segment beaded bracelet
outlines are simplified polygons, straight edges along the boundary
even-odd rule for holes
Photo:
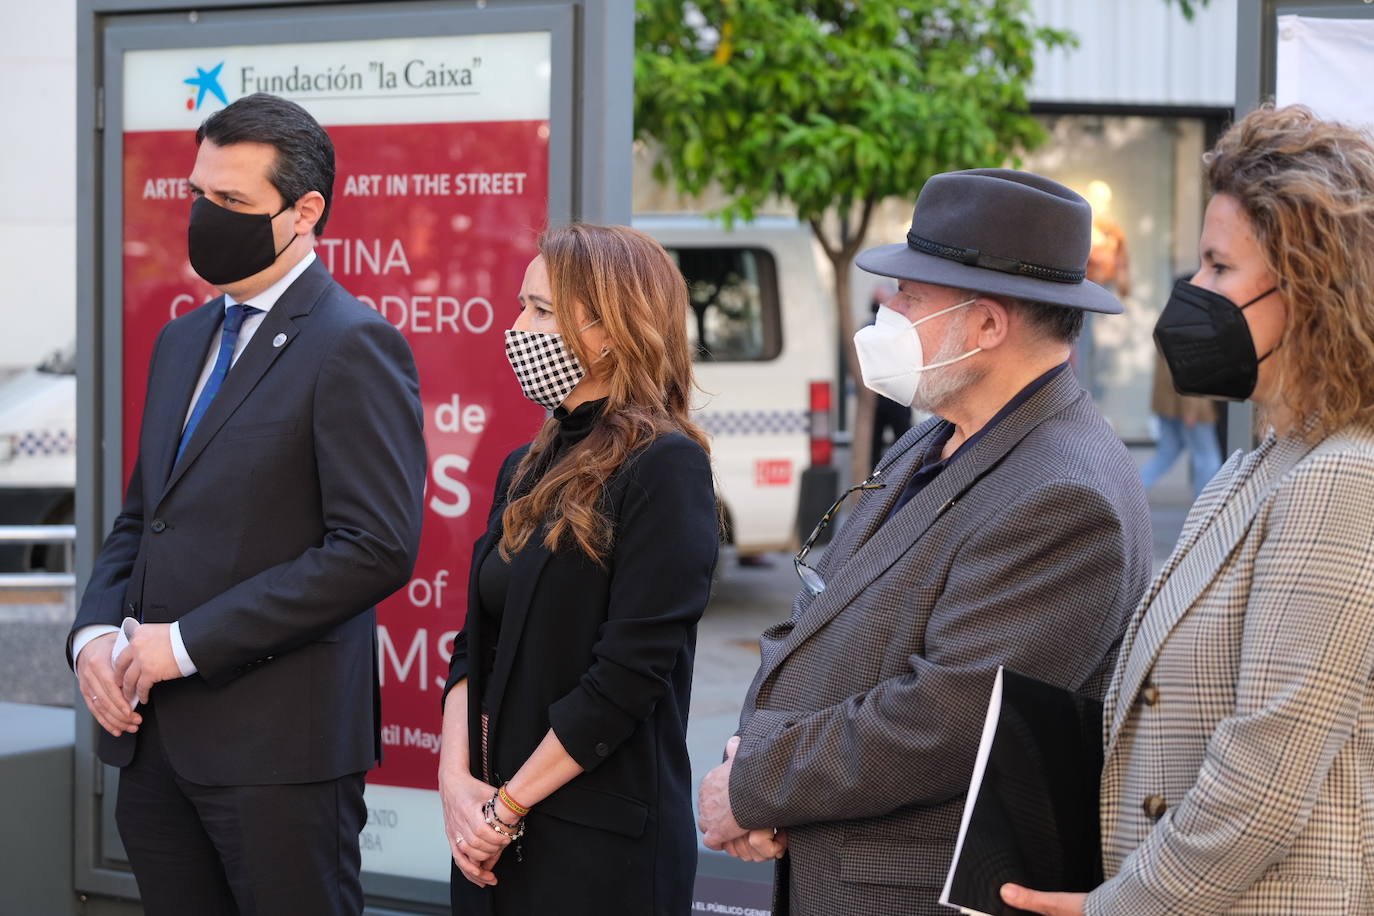
[[[523,837],[525,830],[525,824],[523,818],[514,824],[510,824],[500,819],[495,810],[497,796],[493,795],[491,799],[485,802],[481,808],[486,824],[498,833],[509,840],[514,841]]]
[[[494,793],[492,797],[484,805],[484,807],[490,807],[494,816],[498,822],[510,830],[514,830],[518,828],[524,819],[519,817],[515,823],[509,823],[501,819],[499,814],[495,814],[496,810],[495,806],[500,793]]]
[[[526,806],[524,806],[515,801],[506,788],[507,784],[503,784],[498,789],[497,795],[502,802],[520,818],[522,819],[528,815],[530,809]]]

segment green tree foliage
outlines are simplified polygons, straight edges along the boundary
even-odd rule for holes
[[[834,266],[839,322],[860,396],[854,431],[854,472],[867,474],[872,396],[859,382],[851,341],[856,326],[848,289],[853,259],[863,246],[873,208],[887,196],[914,199],[928,176],[949,170],[1002,165],[1042,139],[1042,129],[1027,112],[1026,92],[1037,46],[1059,46],[1072,40],[1067,33],[1033,25],[1027,0],[637,0],[636,134],[659,147],[658,177],[693,195],[716,186],[728,197],[721,214],[726,220],[750,219],[769,198],[786,199],[810,225]]]
[[[1177,2],[1180,10],[1186,19],[1192,20],[1197,10],[1208,5],[1209,0],[1165,0],[1166,3],[1170,3]]]

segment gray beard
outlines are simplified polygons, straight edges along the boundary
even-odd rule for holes
[[[911,406],[917,410],[931,414],[942,415],[941,409],[951,403],[962,393],[982,379],[985,373],[977,367],[961,362],[923,372],[918,376],[915,394]],[[938,352],[930,358],[929,363],[941,363],[961,356],[966,323],[960,321],[949,328]]]

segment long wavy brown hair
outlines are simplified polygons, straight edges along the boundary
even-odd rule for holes
[[[601,417],[587,437],[543,470],[560,424],[550,416],[513,474],[504,515],[500,555],[507,560],[544,527],[543,543],[552,551],[573,544],[597,563],[603,563],[615,536],[603,499],[607,480],[639,451],[666,432],[682,432],[710,453],[707,435],[688,417],[694,374],[687,330],[688,300],[686,282],[671,258],[655,240],[632,228],[579,223],[545,232],[538,245],[549,275],[554,317],[568,347],[589,372],[605,380],[610,392]],[[575,329],[597,321],[606,334],[606,353],[591,353]],[[531,488],[528,481],[543,471]]]
[[[1274,354],[1281,404],[1270,418],[1297,429],[1305,427],[1314,442],[1353,422],[1374,422],[1374,139],[1368,132],[1319,118],[1303,106],[1258,109],[1231,126],[1204,158],[1211,192],[1234,196],[1254,226],[1265,260],[1289,309],[1283,340]]]

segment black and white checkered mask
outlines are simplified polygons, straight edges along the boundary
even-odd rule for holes
[[[586,374],[585,368],[567,347],[560,334],[509,329],[505,333],[505,347],[507,356],[525,396],[534,402],[550,410],[559,406]]]

